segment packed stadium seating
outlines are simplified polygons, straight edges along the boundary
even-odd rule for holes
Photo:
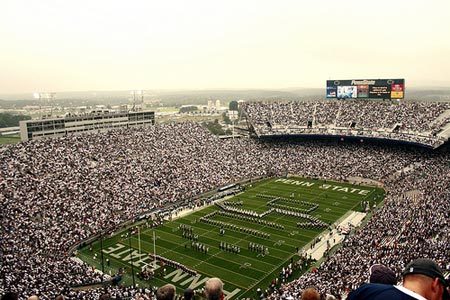
[[[344,180],[351,175],[383,181],[388,194],[385,204],[365,227],[347,241],[339,251],[313,273],[309,273],[271,294],[269,299],[285,299],[289,296],[297,296],[306,286],[315,286],[322,292],[343,294],[367,279],[367,269],[375,262],[382,263],[398,271],[414,257],[430,257],[450,269],[450,234],[448,230],[450,205],[450,156],[448,152],[398,146],[383,146],[371,144],[284,140],[266,141],[248,138],[220,140],[196,123],[181,123],[137,129],[122,129],[108,132],[34,141],[0,148],[0,162],[1,248],[0,295],[8,291],[18,292],[23,298],[36,293],[43,299],[53,299],[61,293],[73,299],[98,299],[101,290],[75,291],[70,286],[101,281],[103,277],[87,266],[73,262],[68,251],[76,243],[106,229],[115,227],[142,214],[170,203],[185,202],[202,193],[246,178],[291,173],[305,176]],[[295,119],[307,121],[307,114],[315,111],[316,123],[347,123],[350,112],[345,112],[346,104],[334,102],[330,106],[323,104],[308,105],[302,108],[293,102],[274,109],[274,105],[248,105],[247,109],[255,124],[263,126],[270,116],[271,122],[287,124]],[[419,124],[412,122],[407,110],[399,121],[416,130],[434,129],[429,124],[444,108],[437,104],[419,108],[418,114],[426,122]],[[131,288],[110,289],[111,295],[118,297],[149,297],[151,291]],[[409,198],[404,194],[411,190],[418,190],[421,197]],[[336,116],[325,113],[324,107],[340,112]],[[383,104],[392,116],[398,112]],[[393,120],[383,120],[384,124],[394,124]]]
[[[450,104],[441,102],[409,102],[354,100],[340,101],[282,102],[272,102],[268,103],[258,102],[243,103],[243,106],[257,135],[313,134],[320,135],[356,136],[374,138],[392,139],[421,144],[434,148],[443,144],[449,137],[438,135],[444,126],[450,122]]]

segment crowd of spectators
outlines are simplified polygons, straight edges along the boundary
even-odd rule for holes
[[[384,181],[389,190],[385,207],[335,255],[320,267],[318,272],[305,275],[293,284],[285,285],[273,298],[297,293],[306,285],[315,285],[321,290],[341,292],[354,287],[365,279],[366,266],[379,262],[399,270],[403,263],[418,255],[428,255],[444,264],[450,263],[444,253],[449,250],[448,216],[450,184],[448,154],[432,154],[425,150],[360,144],[310,141],[264,141],[245,138],[220,140],[196,123],[181,123],[141,128],[116,130],[103,133],[77,135],[61,138],[32,141],[0,148],[0,183],[1,245],[0,295],[8,291],[18,292],[23,298],[37,293],[41,299],[53,299],[61,293],[72,299],[95,299],[101,291],[74,291],[71,286],[104,281],[104,277],[87,265],[74,263],[68,250],[75,244],[106,229],[115,227],[150,211],[180,202],[189,203],[194,197],[218,187],[248,178],[290,174],[341,180],[355,176]],[[141,289],[117,288],[110,292],[116,295],[131,297],[142,293]],[[392,174],[412,164],[421,166],[413,172],[392,180]],[[416,201],[402,196],[410,189],[417,189],[423,192],[423,198]],[[397,239],[396,243],[387,243],[386,239]],[[403,230],[397,236],[399,225]]]
[[[353,135],[352,130],[359,131],[357,135],[405,140],[411,142],[418,142],[435,146],[442,143],[442,139],[435,136],[450,119],[446,111],[450,110],[450,104],[441,102],[405,102],[383,101],[353,100],[337,101],[325,101],[298,102],[252,102],[243,104],[243,108],[246,112],[255,130],[259,134],[283,133],[288,134],[320,134]]]

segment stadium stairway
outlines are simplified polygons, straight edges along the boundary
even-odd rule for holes
[[[336,117],[334,118],[333,127],[336,128],[337,126],[338,120],[341,114],[341,110],[342,104],[344,102],[341,102],[339,106],[338,110],[336,114]]]
[[[316,260],[320,260],[324,255],[324,254],[327,249],[327,243],[329,243],[330,249],[344,240],[344,235],[340,233],[336,230],[332,230],[331,236],[328,231],[324,233],[321,237],[321,241],[316,244],[312,249],[310,248],[305,252],[309,258],[310,254],[312,258]],[[343,228],[352,226],[353,228],[359,226],[366,215],[366,213],[358,212],[353,212],[348,215],[342,220],[337,224],[335,223],[337,227]],[[309,244],[305,246],[306,248]]]
[[[441,137],[447,140],[450,138],[450,123],[448,123],[443,129],[442,131],[437,134],[437,136]]]
[[[437,135],[438,136],[447,140],[450,138],[450,110],[445,110],[442,114],[437,117],[434,121],[430,123],[431,128],[432,127],[436,124],[439,124],[443,122],[448,122],[442,129]]]
[[[449,117],[450,117],[450,110],[446,110],[442,113],[435,119],[430,123],[430,127],[432,128],[435,124],[439,124],[442,121]]]

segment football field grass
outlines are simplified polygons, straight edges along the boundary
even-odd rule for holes
[[[200,209],[190,211],[174,218],[155,228],[147,228],[146,222],[140,223],[139,238],[137,233],[128,236],[128,231],[124,230],[111,237],[104,238],[102,245],[105,272],[115,275],[121,267],[126,271],[123,282],[131,284],[134,271],[135,282],[141,287],[148,286],[160,286],[166,283],[171,283],[175,285],[179,294],[186,288],[198,289],[203,287],[206,280],[211,277],[220,277],[225,284],[224,288],[229,299],[236,299],[244,297],[255,297],[256,288],[265,289],[270,283],[291,260],[298,261],[303,248],[328,228],[351,211],[362,211],[361,201],[369,202],[370,207],[381,202],[384,197],[384,189],[329,181],[290,177],[269,179],[247,186],[244,192]],[[100,241],[78,251],[78,257],[101,271]],[[158,255],[182,265],[197,272],[197,276],[192,276],[166,262],[164,266],[150,256],[155,250]],[[139,280],[136,275],[144,266],[154,269],[155,276],[150,280]],[[300,275],[300,271],[296,271],[296,276]]]

